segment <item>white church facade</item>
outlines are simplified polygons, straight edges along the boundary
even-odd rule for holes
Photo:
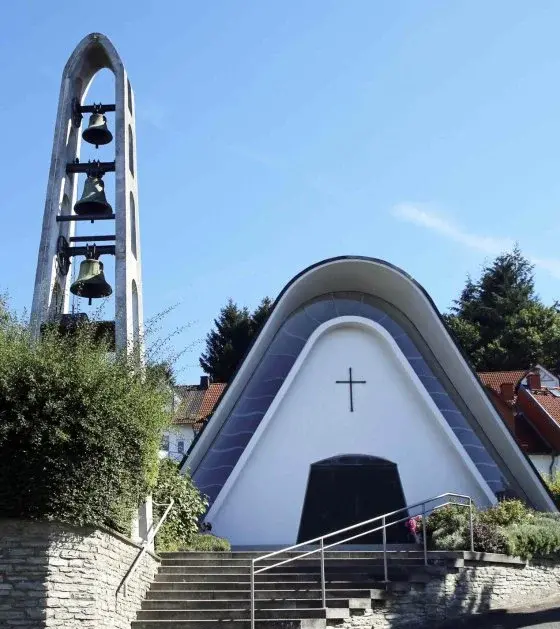
[[[344,257],[327,260],[307,269],[290,282],[279,297],[268,320],[185,462],[200,490],[211,499],[207,518],[216,534],[227,538],[235,546],[287,546],[450,491],[470,496],[479,507],[489,506],[504,496],[518,496],[536,509],[555,510],[554,503],[535,469],[516,442],[447,331],[430,297],[410,276],[386,262],[370,258]]]

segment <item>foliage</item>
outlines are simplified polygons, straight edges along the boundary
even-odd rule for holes
[[[157,455],[161,432],[168,423],[162,388],[149,374],[143,378],[132,358],[110,355],[107,347],[95,341],[90,327],[78,327],[74,335],[64,337],[52,330],[46,330],[41,340],[32,340],[25,326],[11,315],[3,302],[0,310],[0,516],[51,519],[79,525],[106,524],[129,534],[132,513],[153,485],[157,476]]]
[[[560,551],[560,521],[550,518],[535,518],[533,524],[530,517],[527,522],[510,526],[505,529],[508,541],[509,553],[527,559],[537,556],[544,557],[553,555],[557,555]]]
[[[196,533],[193,537],[188,545],[183,550],[207,552],[222,551],[231,551],[231,544],[225,539],[209,534]]]
[[[434,511],[427,517],[426,524],[426,530],[430,547],[436,550],[454,550],[467,549],[469,546],[468,537],[469,513],[467,508],[454,505],[448,505]]]
[[[473,533],[474,549],[476,552],[497,553],[510,554],[509,549],[508,538],[503,528],[480,520],[476,518],[473,523]],[[462,548],[469,548],[468,544]]]
[[[476,369],[488,371],[527,368],[539,363],[555,368],[560,357],[560,316],[557,305],[545,306],[534,292],[533,267],[516,246],[512,252],[504,253],[483,268],[479,279],[475,281],[468,277],[464,288],[445,319],[449,328],[470,359]]]
[[[215,329],[208,333],[206,340],[206,350],[199,359],[200,367],[216,382],[229,382],[258,332],[269,316],[272,306],[270,298],[264,298],[252,314],[246,307],[240,308],[230,299],[226,305],[221,310],[218,318],[214,320]]]
[[[520,500],[506,500],[483,511],[474,511],[473,524],[474,550],[480,552],[509,554],[528,559],[535,556],[544,557],[560,553],[560,514],[554,513],[530,511]],[[467,509],[455,506],[447,506],[433,512],[428,516],[426,524],[429,547],[438,550],[463,550],[470,547],[468,513]]]
[[[549,489],[555,501],[557,507],[560,508],[560,472],[556,472],[554,475],[550,476],[545,479]]]
[[[165,458],[160,461],[157,481],[153,496],[154,503],[167,504],[172,497],[175,502],[166,520],[162,525],[156,537],[155,543],[157,551],[172,551],[189,545],[195,537],[198,531],[200,518],[205,512],[209,502],[205,499],[194,485],[188,473],[182,475],[178,464],[169,458]],[[157,519],[161,518],[165,509],[165,506],[154,506],[154,514]]]
[[[478,513],[478,519],[483,523],[493,527],[506,526],[513,524],[518,524],[526,521],[530,512],[526,505],[522,501],[515,499],[502,500],[496,505]]]

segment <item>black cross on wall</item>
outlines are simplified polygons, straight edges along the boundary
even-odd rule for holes
[[[364,380],[352,380],[352,369],[350,366],[349,371],[349,379],[345,381],[337,380],[336,383],[345,384],[349,384],[350,408],[350,412],[354,412],[353,401],[353,385],[358,384],[364,384],[367,382]]]

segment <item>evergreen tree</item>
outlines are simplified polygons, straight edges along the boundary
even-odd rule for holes
[[[482,370],[519,369],[528,368],[536,363],[556,367],[560,354],[560,317],[556,304],[550,307],[543,304],[535,293],[533,267],[516,245],[512,252],[501,254],[489,265],[485,266],[478,282],[469,277],[459,299],[455,301],[450,314],[445,316],[447,324],[477,369]]]
[[[258,333],[268,318],[272,309],[272,301],[269,297],[265,297],[254,311],[251,316],[252,335],[253,339]]]
[[[206,341],[206,350],[199,359],[200,366],[215,382],[228,382],[233,376],[259,330],[266,321],[271,311],[272,303],[269,298],[264,298],[252,314],[246,307],[240,308],[230,299],[226,305],[221,310],[218,318],[214,320],[214,329],[207,334]]]

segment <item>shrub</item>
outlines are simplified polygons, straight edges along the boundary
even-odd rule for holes
[[[519,524],[527,520],[529,510],[525,504],[519,500],[515,499],[508,499],[500,502],[496,505],[489,508],[479,513],[479,518],[481,522],[493,526],[507,526],[513,524]]]
[[[203,534],[199,533],[194,535],[189,544],[184,550],[208,552],[223,551],[231,551],[231,544],[226,540],[210,534]]]
[[[458,550],[468,548],[467,533],[469,522],[469,513],[467,508],[454,505],[448,505],[434,511],[427,517],[426,526],[429,546],[436,550]]]
[[[545,479],[551,493],[555,501],[557,507],[560,508],[560,472],[556,472],[554,475],[546,477]]]
[[[131,360],[124,356],[110,357],[107,346],[97,343],[87,328],[78,328],[73,337],[62,337],[49,330],[40,341],[34,341],[25,328],[0,304],[0,497],[0,516],[57,520],[79,525],[109,525],[129,535],[133,511],[152,487],[157,476],[158,449],[161,432],[169,420],[162,388],[153,378],[141,376]]]
[[[181,475],[179,465],[168,457],[160,461],[158,478],[153,495],[154,503],[169,503],[170,497],[174,498],[175,502],[166,520],[162,525],[155,539],[155,543],[157,551],[172,551],[189,546],[199,530],[199,520],[206,510],[208,503],[206,499],[194,485],[188,473]],[[155,506],[154,510],[156,518],[161,518],[166,507]]]
[[[560,553],[560,522],[553,519],[540,517],[535,519],[535,523],[529,523],[517,524],[510,526],[505,529],[505,533],[508,539],[508,547],[509,553],[527,559],[537,556],[544,557]]]
[[[473,523],[473,530],[474,550],[477,552],[509,554],[510,547],[508,538],[502,528],[496,526],[476,519]],[[467,547],[470,548],[470,539]]]

